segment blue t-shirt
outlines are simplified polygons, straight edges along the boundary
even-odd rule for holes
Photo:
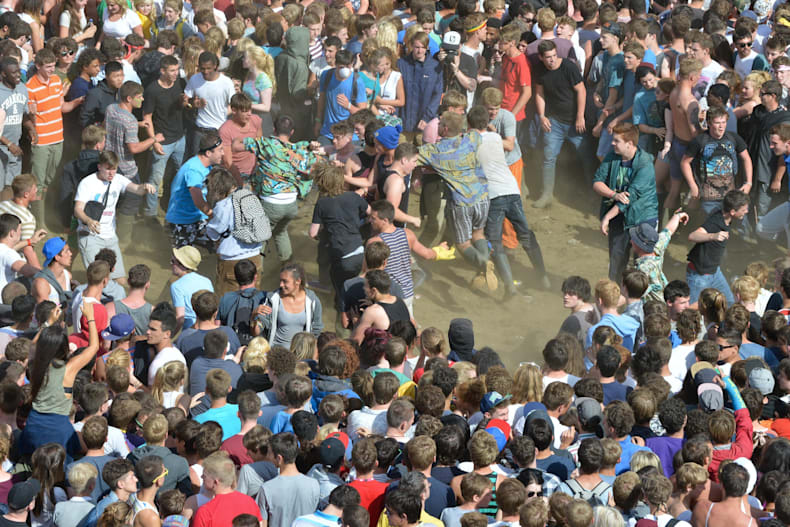
[[[608,405],[612,401],[625,401],[627,394],[632,390],[628,386],[616,381],[609,383],[602,383],[602,385],[604,396],[604,405]]]
[[[204,182],[211,168],[204,166],[198,156],[194,156],[185,163],[178,171],[172,183],[171,192],[166,218],[169,223],[182,225],[195,223],[208,218],[194,204],[190,191],[190,187],[200,187],[205,194]]]
[[[221,425],[223,433],[222,442],[233,436],[240,433],[241,429],[241,423],[238,414],[238,405],[232,404],[227,404],[218,408],[211,408],[204,412],[194,417],[195,421],[201,424],[210,421],[214,421]]]
[[[751,342],[747,342],[740,345],[739,350],[739,355],[741,359],[747,359],[752,357],[756,357],[765,360],[766,358],[766,351],[765,347],[755,343]]]
[[[194,272],[190,272],[172,283],[170,288],[173,304],[175,308],[182,307],[185,309],[183,328],[190,328],[196,322],[196,316],[191,304],[191,296],[197,291],[204,289],[214,292],[213,283],[206,277]]]
[[[331,139],[333,137],[330,130],[332,125],[345,120],[351,115],[350,111],[340,106],[337,101],[337,96],[341,94],[345,95],[351,104],[358,105],[366,102],[366,93],[364,84],[359,74],[352,74],[352,76],[342,81],[338,80],[334,73],[334,69],[330,69],[322,73],[319,85],[321,92],[325,97],[324,117],[322,126],[319,135],[325,136]],[[356,95],[356,100],[352,100],[353,90],[352,82],[355,78],[357,84]]]
[[[622,450],[620,460],[615,468],[616,475],[619,475],[630,470],[630,461],[633,455],[638,451],[646,451],[650,452],[651,450],[647,447],[638,445],[632,442],[630,435],[627,435],[619,444]]]
[[[270,431],[274,434],[282,432],[289,432],[293,433],[293,428],[291,422],[292,414],[288,414],[285,410],[280,410],[274,417],[271,422],[269,426]]]
[[[651,64],[655,67],[656,67],[656,57],[655,53],[651,50],[649,49],[645,49],[645,53],[643,58],[643,62],[647,62]]]
[[[788,173],[790,173],[790,154],[787,154],[784,156],[784,160]],[[788,183],[788,187],[790,188],[790,178],[787,179]]]

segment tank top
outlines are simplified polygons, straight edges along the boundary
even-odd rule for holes
[[[398,207],[399,210],[406,214],[408,213],[408,205],[410,185],[410,175],[408,175],[403,178],[405,187],[401,197],[400,203]],[[380,198],[382,199],[386,199],[385,188],[385,184],[389,176],[393,174],[398,174],[396,171],[388,169],[384,171],[382,178],[381,176],[377,182],[377,186]],[[398,227],[403,227],[405,223],[397,221],[393,223]]]
[[[146,509],[154,511],[158,516],[158,509],[154,506],[146,502],[138,500],[136,495],[132,495],[130,498],[130,504],[132,508],[133,512],[133,519],[141,512]]]
[[[65,374],[65,364],[61,361],[57,361],[61,367],[55,367],[54,363],[49,366],[45,379],[33,403],[33,409],[40,413],[56,414],[68,416],[72,407],[72,397],[67,397],[64,389],[63,382]]]
[[[384,242],[390,249],[390,256],[387,260],[387,264],[385,270],[401,287],[405,298],[409,298],[414,295],[414,291],[411,267],[411,258],[409,245],[407,236],[403,228],[397,228],[391,233],[380,233],[379,235]]]
[[[120,301],[115,301],[114,304],[116,314],[125,313],[132,317],[135,323],[135,335],[144,335],[146,332],[152,309],[152,305],[146,301],[142,306],[134,309],[127,306]]]
[[[389,304],[380,302],[376,303],[383,308],[389,319],[390,325],[395,321],[399,320],[410,321],[410,314],[406,305],[400,298],[396,298],[396,301]]]
[[[367,178],[368,175],[373,168],[376,154],[370,154],[362,150],[357,154],[360,161],[360,169],[353,173],[353,177],[363,177]],[[370,203],[375,202],[375,192],[368,191],[364,198]]]

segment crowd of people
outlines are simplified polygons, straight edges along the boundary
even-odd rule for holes
[[[0,0],[0,527],[427,527],[789,527],[790,518],[790,256],[763,263],[776,244],[790,247],[790,205],[783,184],[790,158],[790,4],[765,0],[408,0],[268,0]],[[478,337],[469,313],[458,312],[446,328],[420,325],[419,291],[434,260],[473,269],[469,287],[512,311],[526,308],[525,289],[510,268],[521,247],[532,265],[535,287],[560,289],[567,318],[556,321],[557,336],[539,344],[541,364],[501,356]],[[584,276],[550,277],[527,213],[553,207],[556,182],[600,204],[599,229],[608,242],[608,277],[592,283]],[[143,246],[168,248],[153,260],[169,259],[168,300],[153,304],[152,269],[140,256]],[[319,273],[309,281],[288,227],[311,210],[308,231]],[[682,225],[689,245],[684,280],[666,278],[664,257]],[[742,271],[726,255],[731,234],[755,256]],[[525,211],[522,189],[535,172],[539,190]],[[262,288],[265,269],[280,269],[276,291]],[[71,274],[76,252],[81,256],[85,284]]]

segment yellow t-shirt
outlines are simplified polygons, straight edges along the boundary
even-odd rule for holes
[[[423,508],[420,515],[419,524],[429,524],[433,525],[437,527],[444,527],[443,522],[436,518],[428,514]],[[385,509],[381,514],[377,523],[377,527],[390,527],[387,515]]]

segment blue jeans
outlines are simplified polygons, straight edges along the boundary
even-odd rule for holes
[[[728,283],[719,266],[716,270],[713,274],[701,274],[688,268],[686,272],[686,280],[690,289],[690,303],[697,301],[702,290],[708,288],[714,288],[720,291],[725,297],[729,306],[734,303],[734,298]]]
[[[573,123],[569,124],[562,123],[550,117],[551,131],[544,134],[543,189],[543,195],[552,195],[554,189],[556,174],[556,163],[564,142],[569,141],[575,148],[580,158],[584,136],[577,132]]]
[[[157,216],[158,201],[161,194],[161,185],[168,162],[172,158],[176,167],[180,167],[183,162],[184,158],[186,143],[185,137],[181,137],[178,141],[162,146],[164,154],[160,155],[152,151],[153,160],[152,158],[151,173],[148,182],[156,188],[157,192],[153,194],[146,194],[145,199],[144,211],[143,212],[145,216]]]
[[[775,240],[778,234],[785,232],[787,239],[788,247],[790,247],[790,201],[786,201],[773,209],[769,212],[760,218],[756,228],[756,233],[760,238],[770,240]]]
[[[513,282],[510,266],[502,242],[503,219],[508,219],[511,223],[521,244],[531,261],[535,269],[542,277],[545,273],[545,268],[540,248],[534,233],[529,227],[525,216],[520,194],[512,194],[497,197],[491,200],[485,230],[485,237],[491,244],[493,251],[492,258],[502,279],[507,287],[512,287]]]

